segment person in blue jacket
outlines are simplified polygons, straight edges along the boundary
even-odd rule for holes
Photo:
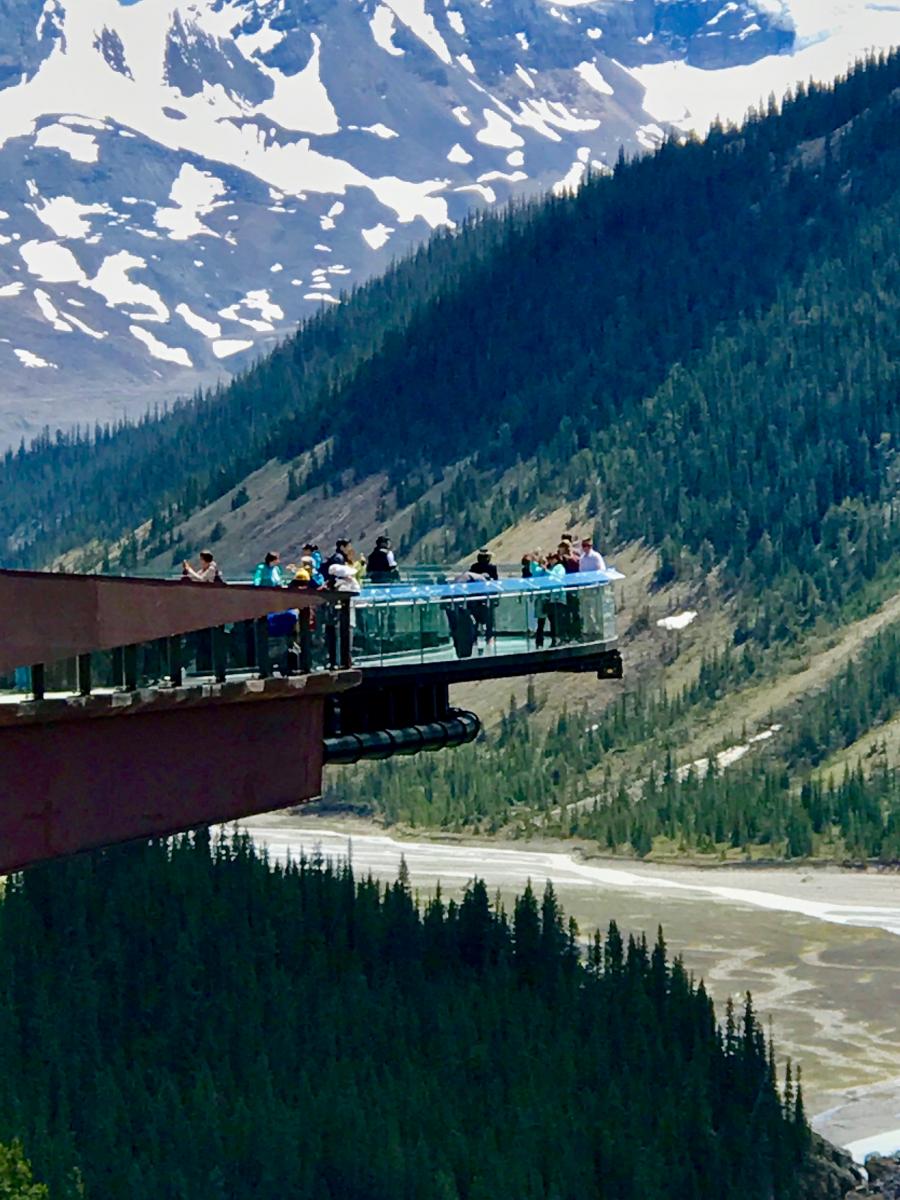
[[[284,582],[280,565],[280,557],[278,553],[269,551],[265,556],[264,561],[258,564],[255,570],[253,580],[254,586],[263,587],[281,587]]]

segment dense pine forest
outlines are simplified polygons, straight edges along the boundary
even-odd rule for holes
[[[200,834],[171,843],[138,844],[30,871],[9,881],[0,903],[0,1139],[18,1135],[51,1197],[176,1200],[272,1196],[342,1200],[630,1199],[743,1200],[829,1195],[828,1178],[814,1172],[812,1141],[796,1074],[779,1093],[772,1057],[748,996],[741,1012],[728,1011],[720,1028],[705,990],[668,957],[661,931],[654,945],[621,935],[614,923],[582,953],[549,885],[541,897],[528,888],[505,913],[475,880],[459,903],[435,898],[420,908],[402,875],[392,886],[354,878],[349,866],[307,861],[273,868],[243,837],[219,842]]]

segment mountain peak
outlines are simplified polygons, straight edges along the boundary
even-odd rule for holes
[[[723,78],[743,71],[742,100],[726,95],[733,110],[757,99],[755,75],[763,67],[790,82],[797,31],[814,27],[804,0],[681,0],[595,0],[585,4],[523,0],[504,5],[462,0],[369,0],[348,7],[328,0],[206,0],[161,4],[142,0],[27,0],[4,15],[5,48],[0,61],[0,311],[5,317],[0,357],[7,379],[0,438],[8,442],[41,426],[117,417],[241,366],[294,326],[439,227],[453,229],[473,209],[499,205],[515,195],[577,187],[588,171],[658,145],[669,124],[689,128]]]

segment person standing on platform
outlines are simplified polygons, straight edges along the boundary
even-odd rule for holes
[[[348,561],[348,550],[351,546],[349,539],[340,538],[336,542],[334,551],[322,561],[320,569],[325,578],[327,586],[330,586],[330,568],[334,565],[345,565]]]
[[[196,583],[214,583],[223,582],[219,573],[218,567],[210,550],[202,550],[199,555],[199,567],[195,569],[187,559],[183,563],[182,578]]]
[[[578,567],[579,572],[597,572],[606,570],[606,565],[603,556],[594,547],[592,538],[587,537],[582,539],[581,546],[581,554]]]
[[[282,587],[283,579],[280,565],[280,557],[278,553],[269,551],[265,556],[264,561],[258,564],[255,570],[253,580],[254,586],[265,587]]]
[[[562,539],[557,548],[557,554],[566,574],[573,574],[579,572],[579,556],[577,552],[573,550],[572,542],[567,539]]]
[[[480,599],[471,600],[469,608],[476,623],[476,628],[483,626],[485,633],[485,648],[492,648],[494,644],[494,611],[498,600],[490,598]],[[479,550],[475,561],[469,568],[469,574],[478,576],[487,581],[499,581],[499,571],[492,561],[492,552],[485,547]]]
[[[326,580],[322,572],[322,557],[317,545],[307,542],[304,546],[300,565],[307,567],[310,573],[310,581],[313,586],[320,588],[325,586]]]
[[[542,649],[545,641],[544,628],[549,620],[551,646],[556,646],[560,638],[565,622],[567,597],[561,593],[538,597],[536,609],[537,622],[535,644],[536,649]],[[538,577],[542,576],[562,580],[565,576],[565,569],[558,553],[551,553],[545,561],[535,562],[533,574]]]
[[[575,590],[570,588],[565,597],[565,601],[558,604],[556,633],[558,642],[577,640],[580,628],[579,599]],[[556,554],[566,576],[577,574],[579,570],[579,555],[573,548],[571,535],[565,534],[559,543]]]
[[[599,599],[598,589],[590,589],[584,596],[583,625],[584,632],[588,640],[592,640],[598,637],[602,628],[602,619],[598,609]],[[597,572],[606,571],[606,566],[604,558],[594,547],[592,538],[584,537],[581,543],[582,552],[579,562],[579,573]]]
[[[488,548],[483,548],[478,551],[476,560],[469,568],[470,573],[483,576],[488,579],[495,581],[499,580],[499,573],[497,567],[492,561],[492,553]]]
[[[390,537],[386,535],[377,536],[375,547],[368,556],[368,578],[374,584],[385,584],[399,581],[399,573]]]

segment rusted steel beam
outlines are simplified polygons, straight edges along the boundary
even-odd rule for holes
[[[0,739],[7,728],[36,725],[44,727],[62,723],[95,721],[99,719],[130,719],[153,713],[175,713],[198,707],[233,705],[253,705],[340,693],[358,687],[363,677],[360,670],[336,670],[280,678],[232,680],[221,683],[210,680],[185,682],[180,686],[166,686],[119,692],[95,692],[86,696],[75,694],[63,697],[46,698],[39,701],[20,699],[0,702]],[[2,771],[0,771],[0,802],[3,795]],[[0,766],[3,761],[3,744],[0,740]]]
[[[59,706],[39,706],[29,718],[0,726],[0,874],[71,853],[141,837],[163,835],[293,805],[318,796],[321,789],[326,694],[359,683],[356,671],[311,677],[306,681],[250,681],[242,686],[231,684],[180,689],[127,704],[106,704],[97,696]]]
[[[51,662],[98,650],[127,646],[190,631],[257,617],[291,608],[310,608],[327,601],[317,594],[239,585],[220,586],[176,581],[0,570],[0,673],[34,663]]]

